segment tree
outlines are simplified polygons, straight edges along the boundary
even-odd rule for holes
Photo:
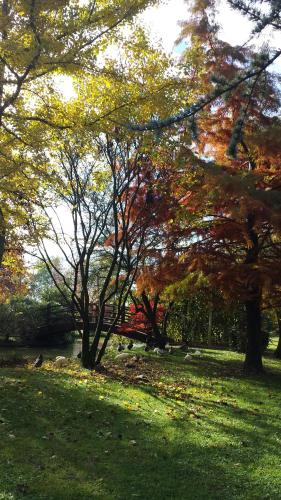
[[[272,49],[269,47],[262,47],[250,65],[242,67],[236,74],[234,78],[216,78],[213,82],[214,84],[209,93],[204,93],[192,102],[189,96],[187,105],[181,107],[177,113],[167,115],[163,118],[155,117],[148,121],[143,123],[123,123],[124,126],[131,130],[139,131],[146,131],[153,130],[158,132],[169,127],[183,123],[187,120],[193,122],[200,113],[214,103],[219,98],[223,98],[236,90],[242,85],[253,80],[257,79],[265,73],[268,69],[281,55],[281,50]],[[281,8],[278,1],[273,0],[269,0],[265,2],[261,1],[256,2],[252,1],[228,0],[229,5],[238,10],[255,23],[252,34],[254,36],[261,33],[266,28],[270,28],[274,30],[280,30],[281,26],[280,22]],[[182,38],[190,35],[190,27],[195,17],[197,22],[198,34],[206,33],[209,28],[209,34],[218,32],[218,24],[215,17],[217,4],[216,0],[191,0],[187,2],[191,7],[191,12],[194,16],[192,21],[183,22],[183,29]],[[267,9],[264,9],[263,3],[267,3]]]
[[[144,244],[146,225],[143,225],[143,216],[147,206],[135,207],[135,201],[146,179],[145,172],[147,168],[146,156],[142,151],[142,145],[136,141],[129,143],[118,138],[101,137],[92,139],[88,136],[83,139],[74,137],[72,141],[68,138],[62,142],[55,159],[53,179],[46,192],[46,197],[38,209],[37,220],[33,218],[33,227],[36,232],[38,223],[48,224],[47,239],[53,242],[67,264],[65,269],[57,267],[45,239],[38,237],[38,244],[40,255],[63,298],[74,310],[74,315],[82,321],[82,364],[88,368],[93,368],[99,364],[104,353],[110,336],[122,314],[138,268],[138,264]],[[102,255],[110,257],[102,260],[105,265],[102,282],[98,294],[98,308],[92,340],[90,342],[92,305],[91,300],[91,278],[93,263],[99,264]],[[99,344],[104,325],[107,303],[116,302],[116,313],[112,318],[112,322],[101,347]],[[59,205],[69,219],[68,227],[64,227],[57,212]],[[72,272],[66,279],[67,269]]]
[[[185,181],[180,189],[182,196],[181,203],[187,209],[186,219],[193,227],[193,241],[185,257],[191,270],[200,269],[207,274],[213,285],[223,291],[226,296],[244,301],[247,319],[248,338],[245,365],[247,371],[262,371],[261,303],[265,295],[279,288],[279,278],[280,188],[280,180],[278,167],[280,156],[279,135],[275,134],[280,128],[280,120],[274,115],[280,107],[278,91],[273,76],[264,71],[236,87],[234,91],[223,99],[216,99],[198,121],[198,127],[202,129],[196,152],[198,156],[212,155],[213,163],[202,160],[195,156],[190,160],[190,151],[186,157],[192,171],[187,170]],[[200,41],[205,59],[205,75],[211,71],[215,81],[226,81],[240,73],[241,67],[252,66],[257,57],[249,49],[231,47],[217,38],[217,29],[206,18],[198,16],[189,26],[195,45]],[[228,159],[224,154],[228,148]]]
[[[167,303],[163,304],[161,300],[162,293],[167,285],[174,281],[182,270],[175,252],[176,248],[175,242],[182,236],[183,232],[176,221],[176,215],[179,208],[178,201],[173,192],[173,185],[175,178],[178,178],[169,161],[170,152],[168,146],[165,151],[164,146],[160,144],[155,161],[151,163],[149,175],[142,191],[136,201],[136,207],[146,202],[148,210],[144,214],[144,218],[142,224],[146,226],[145,246],[136,276],[136,283],[131,295],[135,317],[133,321],[136,325],[144,320],[151,333],[150,341],[162,348],[167,344],[167,325],[171,304]]]
[[[27,270],[24,261],[24,256],[23,249],[14,247],[11,244],[11,248],[7,249],[0,271],[0,304],[9,303],[13,297],[24,297],[28,291],[28,287]]]
[[[245,365],[247,371],[262,371],[261,303],[267,295],[279,289],[280,178],[278,166],[280,159],[280,120],[276,115],[280,106],[278,90],[274,76],[266,71],[267,66],[278,57],[279,53],[259,53],[244,47],[232,47],[218,39],[218,28],[212,16],[214,2],[195,2],[194,17],[184,27],[184,34],[191,36],[191,44],[186,50],[183,61],[187,68],[187,80],[192,91],[194,103],[177,115],[161,120],[155,119],[143,126],[133,125],[133,130],[154,130],[165,129],[172,124],[181,123],[176,132],[180,135],[179,146],[173,151],[179,166],[179,174],[174,193],[182,207],[178,212],[178,226],[184,228],[174,247],[174,252],[186,266],[186,271],[201,270],[207,275],[213,287],[223,292],[225,297],[238,302],[244,301],[247,318],[248,338]],[[184,118],[189,118],[189,124],[182,123]],[[193,144],[187,129],[193,134]],[[205,160],[206,156],[212,158],[213,162]]]
[[[55,1],[35,0],[1,0],[0,5],[1,12],[0,23],[0,125],[1,130],[0,149],[1,206],[0,219],[0,263],[3,255],[7,230],[13,225],[23,226],[21,203],[28,198],[25,188],[29,178],[29,189],[35,194],[43,167],[44,156],[42,142],[44,135],[44,126],[39,134],[37,124],[46,125],[52,128],[65,129],[73,127],[75,122],[67,120],[67,110],[57,98],[50,104],[50,95],[56,91],[56,75],[73,75],[83,71],[95,74],[101,73],[101,65],[97,61],[98,55],[106,49],[113,41],[117,28],[130,21],[154,0],[120,1],[114,7],[109,0],[97,2],[90,0],[86,2],[63,0]],[[41,171],[32,164],[30,154],[34,155],[34,149],[41,160]]]

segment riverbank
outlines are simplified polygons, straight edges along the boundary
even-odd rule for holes
[[[268,372],[264,377],[246,379],[241,372],[241,355],[225,351],[204,350],[203,356],[185,364],[182,352],[162,359],[150,353],[134,368],[126,368],[123,363],[107,358],[105,373],[93,374],[80,368],[77,361],[72,361],[67,368],[55,369],[51,360],[38,370],[29,367],[1,368],[0,421],[1,453],[0,458],[0,500],[16,500],[26,498],[33,500],[65,500],[184,499],[281,499],[280,409],[281,405],[281,363],[272,357],[267,357],[265,362]]]

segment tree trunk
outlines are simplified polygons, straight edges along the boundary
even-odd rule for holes
[[[277,312],[276,311],[277,323],[278,323],[279,337],[278,344],[274,354],[275,354],[276,358],[281,359],[281,320]]]
[[[94,339],[91,345],[89,352],[90,364],[90,368],[93,369],[97,364],[97,359],[99,342],[101,337],[104,320],[105,310],[105,304],[103,303],[99,305],[99,314],[98,314],[96,327],[94,333]]]
[[[249,296],[248,300],[245,301],[246,315],[247,334],[246,353],[244,365],[244,371],[247,373],[260,373],[263,371],[262,356],[262,344],[261,321],[261,294],[262,292],[258,272],[255,270],[255,282],[252,282],[247,292]],[[249,239],[250,239],[251,243],[248,247],[245,262],[245,264],[249,266],[250,271],[252,271],[254,265],[258,265],[259,247],[258,236],[254,228],[256,218],[254,213],[249,213],[246,220]]]
[[[166,338],[167,333],[167,329],[168,323],[172,308],[173,304],[173,302],[170,302],[166,311],[164,317],[162,325],[162,333]]]
[[[83,367],[88,369],[91,368],[90,363],[89,341],[90,333],[89,322],[87,321],[83,322],[82,341],[82,347],[81,362]]]
[[[255,374],[263,372],[262,355],[262,344],[261,321],[261,316],[260,299],[256,298],[255,299],[249,300],[245,302],[246,310],[247,334],[247,338],[246,353],[244,365],[244,371],[247,373],[251,373]]]
[[[159,348],[164,349],[166,344],[166,340],[163,336],[158,326],[156,316],[157,318],[157,308],[153,307],[153,310],[150,304],[149,300],[145,292],[142,292],[141,296],[142,298],[143,303],[146,317],[147,317],[151,325],[154,338]]]

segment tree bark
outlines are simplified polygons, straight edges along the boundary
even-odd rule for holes
[[[262,355],[262,344],[261,321],[261,289],[258,274],[256,276],[255,283],[252,283],[247,292],[249,295],[249,299],[245,301],[246,314],[247,334],[246,355],[244,365],[244,371],[247,373],[259,373],[263,372]],[[258,237],[254,228],[255,222],[255,216],[253,213],[249,213],[246,220],[248,233],[251,243],[248,248],[245,263],[251,267],[258,262],[259,248]]]
[[[159,347],[164,349],[166,344],[166,340],[164,336],[162,334],[157,323],[156,317],[157,313],[157,307],[151,307],[149,300],[145,292],[142,292],[141,296],[143,302],[145,314],[149,321],[151,325],[154,338],[158,346]],[[154,300],[158,303],[159,298]]]
[[[82,338],[82,347],[81,362],[83,367],[88,369],[91,368],[90,363],[89,341],[90,337],[90,331],[89,322],[87,321],[83,323]]]
[[[262,345],[261,322],[261,314],[260,301],[257,297],[256,299],[249,300],[245,302],[246,310],[247,332],[247,338],[246,353],[244,365],[244,371],[248,373],[259,373],[263,372],[262,355]]]
[[[250,286],[247,292],[249,294],[249,298],[245,302],[247,330],[247,336],[246,353],[244,365],[244,371],[248,373],[260,373],[263,371],[262,356],[262,343],[261,320],[261,288],[258,273],[258,271],[256,271],[255,281]],[[258,237],[254,228],[255,224],[255,216],[253,213],[249,213],[246,220],[248,233],[251,243],[248,248],[245,263],[250,267],[258,263],[259,247]]]

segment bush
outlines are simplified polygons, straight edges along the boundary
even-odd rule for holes
[[[57,304],[53,304],[39,303],[31,299],[28,298],[24,299],[15,299],[8,305],[2,304],[0,308],[0,320],[1,322],[0,331],[6,342],[10,337],[15,337],[23,345],[31,346],[38,345],[55,345],[68,343],[73,341],[73,335],[68,331],[65,333],[55,335],[52,331],[48,334],[48,308],[54,306],[58,306],[58,313],[52,321],[58,325],[63,324],[68,320],[71,321],[71,315],[66,312],[61,313],[61,310]],[[41,326],[46,326],[46,331],[38,330]]]
[[[14,334],[15,326],[15,317],[14,312],[10,304],[0,304],[0,339],[6,342],[10,341],[10,337]]]

